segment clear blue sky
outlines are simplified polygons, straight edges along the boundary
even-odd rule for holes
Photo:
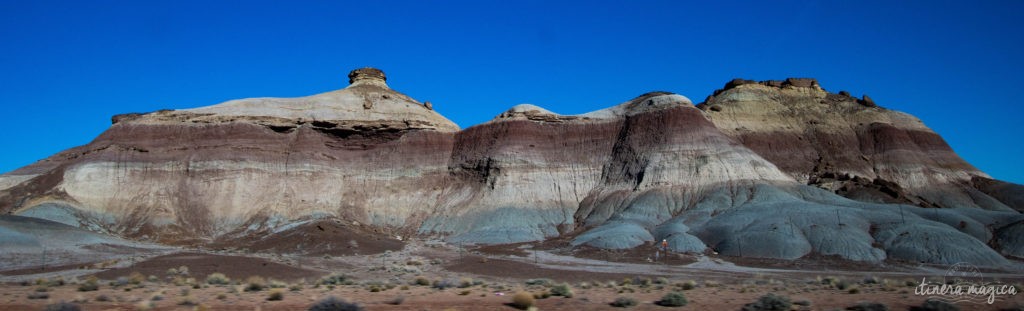
[[[392,87],[422,101],[433,101],[436,110],[465,128],[485,121],[516,104],[533,103],[560,113],[580,113],[614,105],[650,90],[678,92],[698,102],[733,77],[762,80],[795,76],[818,78],[826,89],[870,95],[882,106],[915,114],[944,137],[962,157],[997,178],[1023,183],[1024,104],[1017,99],[1024,84],[1024,1],[991,2],[817,1],[704,1],[684,2],[582,1],[577,3],[549,1],[326,1],[310,2],[270,1],[0,1],[0,113],[6,128],[0,132],[0,172],[10,171],[70,147],[85,144],[109,127],[111,114],[197,107],[245,97],[295,97],[346,87],[348,70],[369,65],[386,70]]]

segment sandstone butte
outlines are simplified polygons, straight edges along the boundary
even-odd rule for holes
[[[343,89],[300,98],[249,98],[199,108],[116,115],[112,126],[93,141],[0,176],[0,212],[49,220],[137,241],[173,245],[226,245],[257,248],[260,241],[330,222],[389,237],[414,235],[462,243],[497,244],[561,238],[574,247],[629,249],[665,239],[675,252],[716,252],[730,256],[789,259],[820,255],[873,264],[887,259],[942,264],[965,262],[983,266],[1007,266],[1010,258],[1024,257],[1024,187],[992,179],[957,156],[941,137],[912,115],[879,107],[870,97],[854,98],[848,92],[830,93],[811,78],[761,82],[735,79],[696,106],[685,96],[664,92],[647,93],[616,106],[580,115],[560,115],[533,105],[518,105],[485,123],[463,129],[422,103],[389,88],[383,71],[366,67],[349,73],[350,85]]]

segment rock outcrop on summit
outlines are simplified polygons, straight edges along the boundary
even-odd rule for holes
[[[729,256],[792,259],[818,255],[865,262],[898,261],[950,264],[964,261],[986,266],[1003,266],[1024,255],[1022,186],[995,180],[959,158],[938,135],[913,116],[879,107],[871,98],[828,93],[813,78],[760,82],[736,79],[695,107],[687,97],[666,92],[650,92],[616,106],[579,115],[561,115],[534,105],[517,105],[486,123],[462,129],[425,104],[388,88],[383,71],[366,67],[351,72],[348,88],[307,97],[242,99],[199,108],[114,116],[111,128],[89,143],[0,176],[0,212],[40,218],[146,242],[198,245],[266,245],[258,241],[290,236],[326,221],[349,228],[341,231],[438,237],[452,241],[489,244],[537,241],[563,236],[574,247],[629,249],[667,240],[673,252],[716,252]]]

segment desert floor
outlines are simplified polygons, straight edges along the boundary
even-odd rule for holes
[[[790,299],[794,310],[842,310],[863,302],[885,303],[891,310],[905,310],[922,304],[928,297],[914,293],[921,279],[1011,284],[1019,287],[1024,281],[1024,274],[1012,271],[991,271],[894,263],[867,265],[820,258],[795,261],[754,260],[703,255],[671,255],[663,262],[651,262],[644,251],[612,252],[585,249],[572,251],[527,244],[469,248],[421,241],[407,243],[401,250],[369,255],[322,256],[274,255],[195,249],[167,250],[100,262],[80,258],[75,262],[50,262],[47,266],[0,271],[0,310],[39,310],[59,302],[70,302],[86,310],[304,310],[330,295],[359,304],[369,310],[518,310],[512,303],[514,294],[525,292],[533,296],[538,310],[618,310],[609,303],[623,296],[638,302],[630,310],[738,310],[770,293]],[[1024,294],[998,296],[994,304],[985,303],[978,297],[954,303],[963,310],[997,310],[1024,306]],[[681,292],[689,303],[675,309],[654,304],[669,292]],[[556,296],[560,285],[568,285],[573,297]],[[224,274],[224,278],[209,277],[215,273]]]

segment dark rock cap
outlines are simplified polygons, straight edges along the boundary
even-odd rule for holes
[[[797,87],[811,87],[818,84],[817,80],[812,78],[787,78],[784,83],[790,85]]]
[[[726,83],[722,89],[716,90],[713,94],[714,97],[725,91],[742,85],[751,84],[758,84],[771,87],[781,88],[789,86],[798,87],[820,87],[816,79],[812,78],[788,78],[784,80],[771,80],[759,81],[736,78]]]
[[[386,81],[386,77],[383,71],[375,68],[369,67],[365,67],[351,71],[348,75],[349,79],[349,83],[352,84],[358,81],[365,80],[381,82],[382,83]]]

